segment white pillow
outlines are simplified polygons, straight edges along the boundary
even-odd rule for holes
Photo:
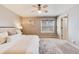
[[[6,42],[7,42],[7,38],[1,37],[0,38],[0,44],[2,44]]]
[[[6,42],[8,37],[8,33],[6,32],[1,32],[0,35],[0,44],[5,43]]]
[[[19,29],[16,30],[17,34],[22,34],[21,30]]]

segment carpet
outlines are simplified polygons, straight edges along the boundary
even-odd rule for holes
[[[46,38],[40,40],[40,42],[39,53],[42,54],[79,54],[79,49],[78,49],[71,45],[66,42],[66,40],[52,39],[44,39]]]

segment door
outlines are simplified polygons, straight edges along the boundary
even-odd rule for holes
[[[68,39],[68,17],[66,16],[67,17],[63,17],[61,20],[61,39]]]

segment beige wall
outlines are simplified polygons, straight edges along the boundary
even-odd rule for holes
[[[8,9],[1,5],[0,6],[0,27],[14,27],[16,22],[18,22],[20,18],[18,18],[20,17]]]
[[[23,32],[24,34],[33,35],[31,34],[35,35],[33,34],[38,35],[41,37],[56,37],[56,33],[42,33],[40,32],[41,30],[40,26],[41,28],[40,24],[40,20],[43,20],[52,18],[52,20],[56,20],[56,18],[54,17],[23,17],[21,20],[23,28]],[[30,20],[30,24],[29,22]]]

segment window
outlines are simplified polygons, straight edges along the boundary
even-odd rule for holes
[[[41,20],[41,32],[44,33],[55,33],[55,21],[53,20]]]

